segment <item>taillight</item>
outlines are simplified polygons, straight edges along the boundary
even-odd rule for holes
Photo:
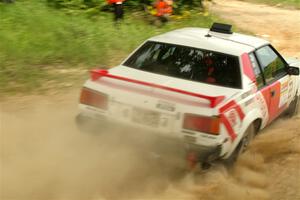
[[[80,99],[80,103],[99,108],[103,109],[107,109],[108,105],[108,97],[107,95],[87,88],[82,88]]]
[[[209,133],[209,134],[218,135],[219,133],[220,123],[220,119],[217,117],[207,117],[191,114],[186,114],[185,113],[184,118],[183,128],[186,129],[202,132]]]

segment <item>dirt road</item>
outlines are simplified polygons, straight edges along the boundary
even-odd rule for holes
[[[211,11],[218,14],[223,18],[232,21],[234,25],[244,30],[252,32],[259,36],[267,39],[272,42],[279,51],[288,56],[296,57],[300,58],[300,11],[274,7],[262,4],[255,4],[241,1],[229,0],[213,0],[213,2],[210,6]]]
[[[267,128],[255,141],[248,152],[241,159],[233,171],[229,172],[220,166],[214,166],[210,171],[200,174],[195,177],[188,175],[181,177],[172,172],[173,168],[169,166],[162,167],[158,161],[144,152],[146,146],[141,146],[135,138],[127,138],[128,130],[111,129],[103,135],[92,135],[80,133],[73,124],[77,109],[78,92],[72,92],[53,96],[13,98],[1,103],[0,122],[1,169],[0,178],[0,200],[34,200],[38,199],[51,200],[68,200],[73,199],[96,200],[113,199],[117,200],[130,199],[159,199],[216,200],[237,199],[250,200],[254,199],[263,200],[291,200],[300,199],[300,165],[300,131],[300,116],[289,119],[280,119]],[[166,161],[175,165],[174,159],[170,158]]]
[[[181,177],[176,174],[170,166],[162,166],[155,155],[147,154],[146,146],[140,146],[141,138],[131,138],[127,135],[129,130],[120,130],[113,128],[101,135],[92,135],[80,133],[75,126],[74,120],[77,110],[78,90],[67,93],[41,96],[12,97],[0,103],[0,200],[107,200],[150,199],[161,200],[179,199],[192,200],[282,200],[300,200],[300,115],[290,119],[281,118],[271,125],[257,137],[247,153],[243,155],[232,171],[228,171],[219,165],[214,166],[210,171],[201,173],[196,176],[188,175]],[[289,55],[300,55],[299,42],[292,41],[292,37],[299,37],[299,14],[294,11],[255,5],[242,2],[218,0],[214,10],[224,16],[232,20],[242,28],[261,34],[268,34],[278,47]],[[177,164],[176,159],[170,158],[166,160],[173,165]],[[280,24],[278,19],[283,20]]]

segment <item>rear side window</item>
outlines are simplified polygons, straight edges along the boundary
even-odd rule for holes
[[[256,51],[256,55],[260,64],[262,68],[266,83],[270,83],[286,74],[285,68],[285,64],[282,60],[274,51],[270,46],[266,46],[261,48]]]
[[[235,88],[241,88],[241,78],[238,57],[219,53],[190,47],[156,42],[147,42],[130,57],[124,64],[126,66],[145,71],[183,79],[216,85]]]

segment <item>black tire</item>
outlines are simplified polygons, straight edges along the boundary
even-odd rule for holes
[[[299,107],[299,100],[300,96],[298,96],[296,95],[294,99],[290,104],[287,110],[287,115],[288,117],[292,117],[298,113]]]
[[[238,145],[234,151],[225,161],[225,165],[229,167],[231,167],[237,160],[240,155],[246,151],[253,138],[255,137],[255,128],[254,124],[251,124],[246,130],[243,137]]]

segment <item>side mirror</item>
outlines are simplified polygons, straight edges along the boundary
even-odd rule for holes
[[[287,72],[289,75],[295,75],[299,76],[300,72],[299,68],[295,67],[289,66]]]

